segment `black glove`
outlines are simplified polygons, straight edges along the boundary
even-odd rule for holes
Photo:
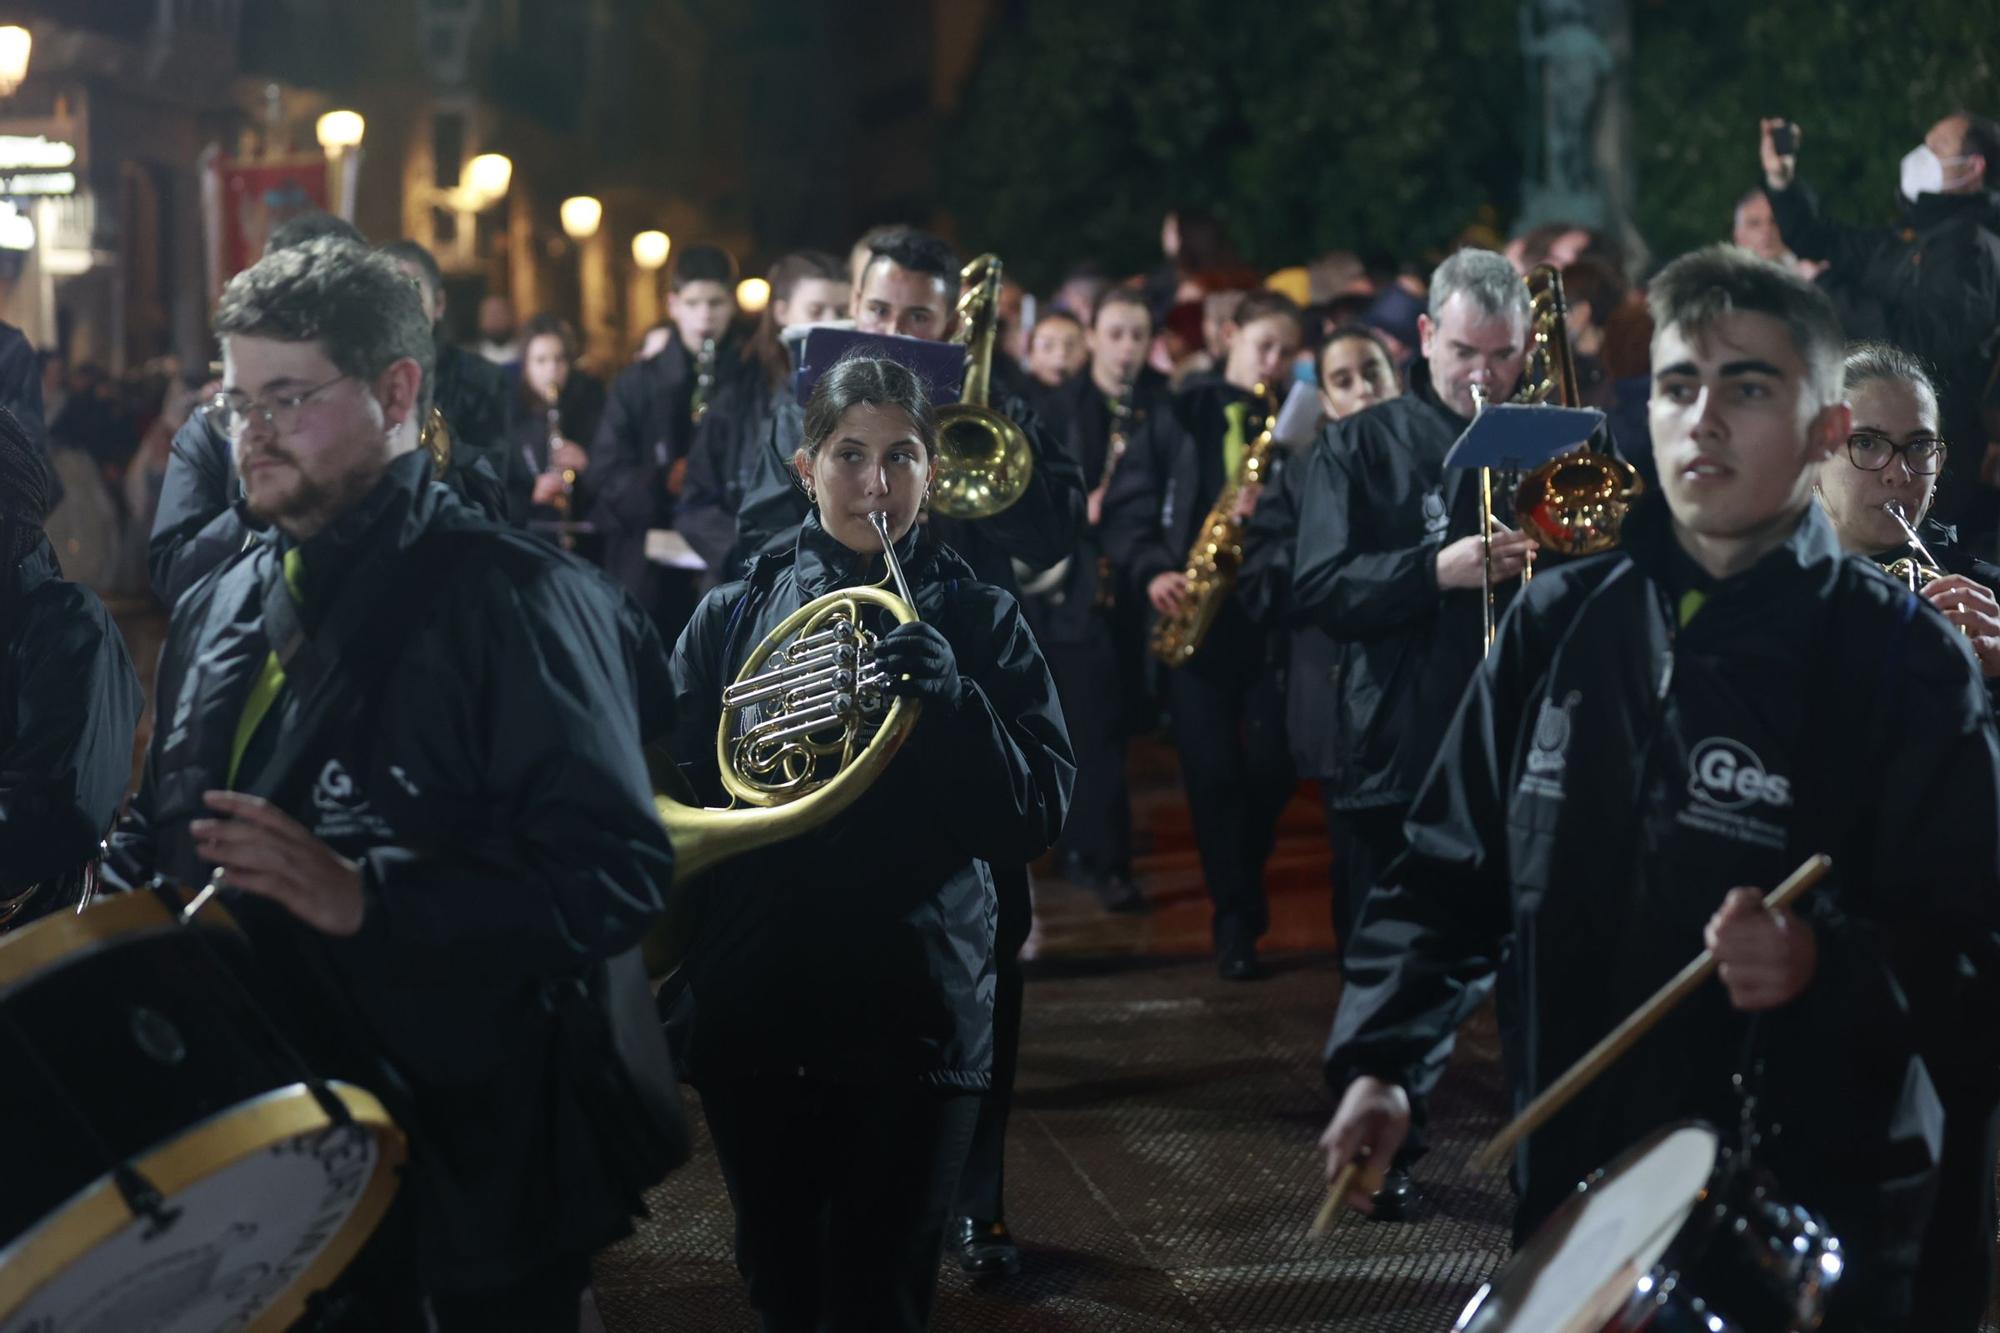
[[[917,621],[896,626],[882,637],[876,648],[875,659],[878,666],[889,678],[887,688],[890,693],[926,700],[956,703],[961,687],[954,650],[941,631],[927,622]]]

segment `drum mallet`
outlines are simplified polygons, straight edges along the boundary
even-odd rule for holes
[[[1555,1115],[1713,974],[1719,963],[1708,949],[1704,950],[1560,1076],[1507,1125],[1474,1157],[1474,1169],[1488,1171],[1497,1169],[1519,1142]],[[1764,909],[1773,911],[1788,907],[1831,869],[1832,858],[1818,853],[1805,862],[1763,900]]]

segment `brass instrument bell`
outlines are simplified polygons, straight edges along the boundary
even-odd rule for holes
[[[936,476],[932,484],[930,508],[938,514],[961,519],[985,518],[1009,508],[1023,496],[1032,474],[1033,456],[1027,437],[1017,424],[988,405],[1002,266],[999,257],[987,253],[974,259],[961,270],[957,339],[967,346],[966,367],[960,402],[938,408],[938,452]]]

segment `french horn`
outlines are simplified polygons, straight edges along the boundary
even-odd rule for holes
[[[655,808],[675,849],[674,885],[665,914],[646,942],[647,967],[655,977],[670,974],[683,959],[697,919],[700,895],[685,892],[684,883],[730,857],[804,834],[846,810],[878,779],[913,729],[921,709],[918,701],[889,693],[890,680],[874,659],[879,637],[866,622],[868,614],[903,625],[919,618],[882,511],[868,516],[881,539],[893,590],[877,585],[835,590],[800,607],[774,626],[754,648],[724,693],[715,742],[719,776],[730,805],[703,807],[684,791],[669,790],[678,774],[655,765]]]

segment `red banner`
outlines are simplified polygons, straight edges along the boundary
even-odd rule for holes
[[[274,226],[302,212],[326,209],[327,166],[323,157],[315,156],[252,164],[223,159],[217,163],[220,179],[220,242],[218,285],[261,257],[265,241]]]

